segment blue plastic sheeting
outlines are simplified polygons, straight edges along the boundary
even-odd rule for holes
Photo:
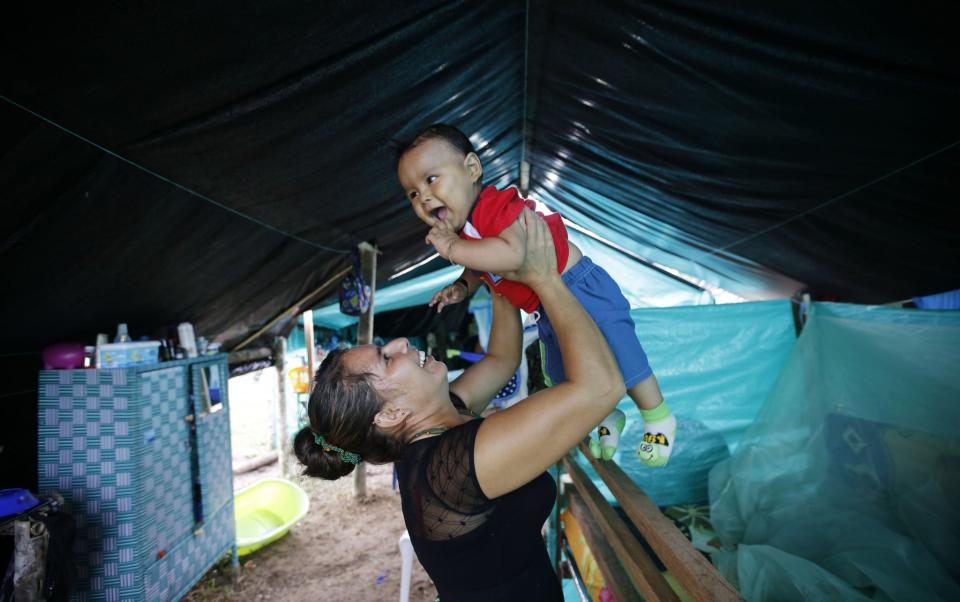
[[[789,300],[691,307],[633,310],[638,335],[647,353],[666,400],[677,416],[678,430],[669,465],[662,468],[647,468],[640,463],[635,453],[643,435],[639,413],[632,399],[626,398],[618,405],[628,416],[627,427],[614,460],[659,506],[707,501],[707,477],[711,468],[733,452],[775,383],[796,341],[795,329]],[[594,478],[610,501],[614,499],[598,478]]]
[[[462,267],[452,265],[440,270],[390,286],[385,286],[375,291],[375,314],[388,311],[426,304],[438,290],[454,281],[462,271]],[[314,326],[337,330],[357,323],[358,318],[340,313],[338,302],[313,310]]]
[[[960,309],[960,289],[937,294],[914,298],[914,302],[920,309],[937,310],[955,310]]]
[[[597,264],[604,268],[618,284],[630,304],[631,308],[668,307],[711,304],[715,301],[710,293],[680,281],[648,267],[626,255],[617,251],[602,243],[572,229],[568,231],[569,239]]]
[[[765,267],[747,258],[729,253],[711,253],[704,250],[686,231],[650,217],[648,213],[653,207],[670,207],[669,211],[676,214],[680,204],[663,189],[654,189],[638,185],[622,190],[624,183],[614,172],[588,173],[588,165],[563,162],[559,167],[567,176],[554,181],[548,176],[544,183],[532,185],[530,195],[542,201],[575,223],[650,261],[670,266],[700,280],[713,283],[749,299],[776,299],[790,296],[803,285],[788,277],[772,272]],[[608,160],[603,149],[590,149],[591,153]],[[585,149],[589,146],[585,139],[577,143],[578,148]],[[721,224],[713,223],[715,229]]]
[[[955,559],[960,543],[960,374],[960,312],[937,312],[815,303],[810,318],[778,382],[732,457],[716,466],[710,474],[711,520],[726,551],[713,555],[725,576],[737,585],[747,600],[960,600],[960,566]]]
[[[629,257],[575,231],[570,231],[570,239],[597,263],[606,269],[618,283],[633,307],[665,307],[683,305],[697,305],[714,303],[711,295],[650,268]],[[449,266],[437,271],[377,290],[375,296],[375,314],[424,304],[432,298],[433,294],[456,279],[462,270],[461,266]],[[358,318],[341,314],[337,302],[314,310],[314,325],[336,330],[356,323]]]

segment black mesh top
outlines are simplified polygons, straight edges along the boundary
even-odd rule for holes
[[[545,472],[519,489],[494,499],[488,499],[480,489],[474,467],[474,443],[481,418],[450,429],[439,436],[417,441],[409,445],[397,467],[404,519],[419,560],[435,584],[442,602],[502,601],[563,601],[562,592],[558,578],[551,565],[540,531],[554,504],[556,491],[553,479]]]

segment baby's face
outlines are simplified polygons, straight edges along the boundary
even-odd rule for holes
[[[445,141],[437,139],[427,139],[408,151],[401,159],[398,165],[398,176],[407,198],[416,214],[423,222],[432,227],[438,221],[445,221],[455,230],[459,231],[465,223],[477,195],[476,186],[482,174],[482,168],[476,155],[472,153],[466,156]]]

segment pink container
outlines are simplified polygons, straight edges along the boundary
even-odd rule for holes
[[[71,369],[84,367],[84,345],[81,343],[59,343],[46,347],[42,352],[43,365],[44,369]]]

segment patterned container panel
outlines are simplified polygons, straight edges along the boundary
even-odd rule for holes
[[[235,531],[233,511],[233,500],[208,518],[201,533],[187,537],[174,552],[160,559],[145,571],[145,599],[149,602],[180,599],[202,577],[205,571],[196,572],[196,567],[201,566],[210,567],[212,559],[218,559],[231,550],[235,540]]]
[[[138,512],[141,516],[144,529],[138,540],[138,556],[148,564],[159,555],[168,553],[184,536],[192,531],[194,521],[190,455],[190,424],[184,419],[191,412],[187,392],[187,367],[179,366],[141,374],[141,394],[146,403],[141,407],[141,422],[143,429],[140,439],[143,452],[140,458],[140,465],[143,477],[137,481],[138,496],[143,502]]]
[[[192,367],[195,373],[204,368],[217,373],[215,379],[206,379],[212,388],[215,382],[219,385],[220,405],[209,413],[199,415],[197,421],[198,449],[200,458],[199,467],[203,493],[204,513],[215,512],[233,498],[231,445],[230,439],[229,404],[226,398],[226,384],[228,377],[226,366],[222,364],[200,364]],[[197,399],[201,398],[202,393],[199,389],[203,381],[196,376],[192,381],[197,389],[195,393]]]
[[[139,452],[130,439],[138,424],[136,403],[135,374],[126,370],[66,370],[40,372],[39,459],[39,487],[43,495],[59,490],[77,521],[77,536],[74,550],[78,563],[78,600],[115,600],[141,598],[143,589],[134,578],[139,571],[133,551],[133,539],[124,534],[134,534],[137,523],[130,486],[137,473],[135,454]]]
[[[40,376],[39,431],[39,487],[42,494],[59,491],[77,521],[77,539],[74,551],[78,566],[78,584],[72,599],[83,601],[171,600],[180,598],[222,554],[233,546],[234,532],[225,355],[213,361],[224,377],[222,410],[204,417],[193,438],[186,417],[191,412],[192,366],[199,360],[186,360],[147,367],[107,370],[41,371]],[[206,519],[196,534],[194,481],[198,482]],[[195,452],[199,467],[191,466],[191,454]]]

